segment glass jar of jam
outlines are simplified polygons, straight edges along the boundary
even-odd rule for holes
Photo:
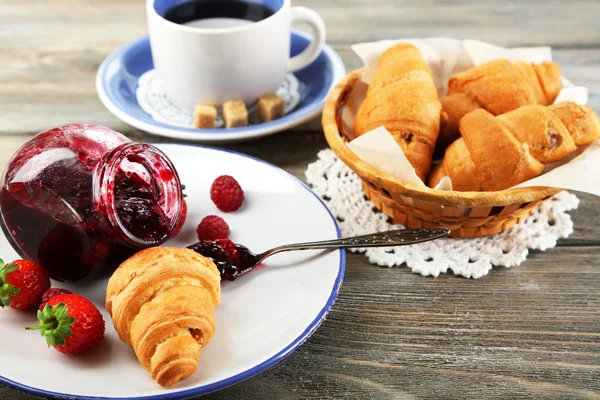
[[[79,281],[99,271],[114,267],[140,249],[158,245],[172,237],[181,216],[183,197],[179,178],[174,166],[164,153],[152,145],[135,143],[119,133],[98,125],[73,124],[59,127],[40,133],[27,143],[13,156],[0,182],[0,224],[6,236],[20,256],[37,262],[43,266],[52,278],[63,281]]]

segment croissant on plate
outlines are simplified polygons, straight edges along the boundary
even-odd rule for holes
[[[575,152],[578,146],[586,145],[600,137],[600,120],[592,108],[571,102],[563,102],[550,106],[530,105],[496,116],[483,109],[478,109],[467,114],[460,120],[460,132],[462,137],[451,144],[446,150],[442,162],[434,167],[429,178],[428,185],[433,188],[445,175],[451,178],[454,191],[493,191],[506,189],[540,175],[547,164],[559,161]]]
[[[438,148],[442,150],[459,137],[459,123],[462,117],[473,110],[482,108],[494,115],[500,115],[526,105],[547,105],[552,104],[562,87],[560,67],[555,62],[546,61],[538,64],[521,62],[513,63],[505,59],[497,59],[466,70],[450,78],[447,95],[440,99],[443,110],[447,115],[447,121],[440,133]]]
[[[366,97],[357,111],[354,123],[354,132],[357,137],[381,126],[385,127],[395,139],[420,178],[424,181],[430,169],[433,153],[440,129],[441,107],[436,88],[433,81],[430,69],[417,48],[410,44],[402,43],[388,48],[380,57],[377,69],[370,83]]]
[[[106,295],[106,307],[112,318],[114,326],[121,339],[133,349],[140,363],[161,386],[170,386],[194,373],[198,364],[201,350],[208,344],[215,330],[214,310],[220,301],[220,274],[213,262],[190,249],[163,247],[156,247],[141,251],[122,263],[109,280]]]

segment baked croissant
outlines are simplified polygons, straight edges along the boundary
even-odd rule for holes
[[[391,134],[399,145],[420,178],[424,181],[431,166],[432,157],[439,132],[441,107],[436,88],[433,82],[431,72],[418,49],[412,45],[403,43],[391,47],[381,55],[378,66],[369,86],[366,97],[357,111],[354,123],[354,132],[357,137],[383,125]]]
[[[482,109],[475,110],[464,116],[459,124],[462,137],[454,142],[447,148],[442,162],[434,167],[430,175],[428,185],[433,188],[445,175],[451,178],[454,191],[488,191],[503,190],[535,177],[542,173],[546,164],[556,162],[572,154],[580,146],[589,144],[600,136],[600,120],[592,108],[569,102],[565,102],[546,107],[539,105],[525,106],[496,117]]]
[[[552,104],[562,87],[560,79],[561,73],[560,67],[556,63],[547,61],[537,64],[521,62],[513,63],[505,59],[498,59],[480,65],[462,72],[449,79],[447,95],[440,99],[443,110],[447,115],[448,120],[440,133],[438,147],[444,148],[459,137],[459,120],[469,112],[482,107],[493,115],[499,115],[516,109],[525,105],[545,105]]]
[[[134,350],[139,361],[157,383],[164,387],[172,385],[194,373],[198,364],[201,350],[208,344],[215,330],[214,308],[220,303],[220,274],[212,261],[189,249],[162,247],[154,247],[139,252],[121,264],[109,280],[106,295],[106,307],[112,318],[114,326],[120,338]]]

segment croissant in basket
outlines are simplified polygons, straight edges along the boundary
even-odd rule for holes
[[[555,62],[546,61],[539,64],[520,62],[513,63],[505,59],[498,59],[480,65],[462,72],[449,79],[447,95],[440,99],[443,110],[447,115],[447,122],[440,133],[438,147],[442,149],[459,137],[459,123],[462,117],[469,112],[479,108],[483,108],[493,115],[500,115],[526,105],[548,105],[553,103],[562,87],[560,67]]]
[[[106,307],[112,318],[114,326],[121,339],[134,350],[139,361],[143,366],[161,386],[170,386],[194,373],[198,364],[201,350],[208,344],[215,330],[214,310],[220,301],[220,274],[213,262],[191,250],[187,249],[164,247],[156,247],[141,251],[122,263],[109,280],[106,298]]]
[[[434,167],[430,175],[428,185],[433,188],[444,176],[449,176],[452,180],[454,190],[463,191],[493,191],[506,189],[540,175],[547,164],[559,161],[575,152],[577,147],[589,144],[600,136],[600,120],[592,108],[569,102],[565,102],[546,107],[538,105],[525,106],[496,117],[481,108],[471,112],[463,117],[460,122],[460,132],[462,137],[454,142],[447,148],[442,162]]]
[[[418,49],[412,45],[402,43],[391,47],[381,55],[377,69],[370,83],[366,97],[358,109],[354,122],[354,132],[357,137],[383,125],[388,130],[399,145],[420,178],[424,181],[431,167],[432,158],[440,127],[441,106],[429,67]]]

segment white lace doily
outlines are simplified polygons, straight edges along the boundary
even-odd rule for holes
[[[405,263],[413,272],[425,275],[437,276],[452,270],[454,274],[469,278],[479,278],[486,275],[493,266],[513,267],[521,264],[526,259],[529,249],[545,250],[555,246],[558,238],[567,238],[573,231],[573,224],[570,215],[565,212],[578,208],[579,199],[574,195],[565,191],[553,197],[551,201],[545,202],[525,221],[504,232],[487,237],[460,239],[447,238],[415,245],[384,248],[352,249],[352,251],[365,252],[370,262],[378,265],[391,267]],[[305,173],[308,182],[316,193],[324,200],[334,216],[338,219],[343,236],[354,236],[403,227],[392,223],[386,215],[376,210],[374,206],[365,196],[358,176],[336,157],[332,150],[327,149],[319,152],[317,161],[309,165]]]
[[[138,87],[136,91],[136,96],[138,103],[142,109],[152,117],[155,121],[181,127],[194,127],[194,117],[193,112],[181,108],[172,102],[168,95],[164,91],[154,69],[147,72],[140,77],[138,81]],[[288,74],[278,88],[275,93],[284,99],[285,103],[284,110],[286,114],[293,110],[299,104],[304,86],[293,74]],[[248,117],[250,126],[258,122],[256,106],[248,108]],[[219,109],[215,126],[218,128],[224,127],[224,123]]]

